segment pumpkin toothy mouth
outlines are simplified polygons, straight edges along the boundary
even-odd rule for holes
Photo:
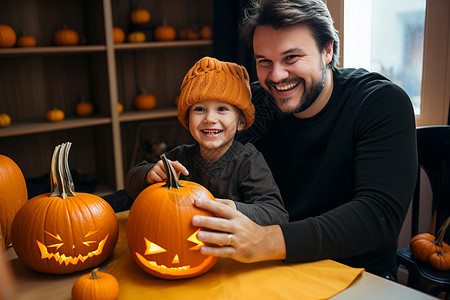
[[[36,241],[40,251],[41,255],[41,259],[47,259],[49,260],[53,258],[61,265],[65,263],[66,267],[69,263],[75,265],[80,261],[83,262],[87,260],[87,259],[91,257],[100,255],[102,252],[107,239],[110,235],[108,233],[105,238],[99,242],[97,249],[88,253],[89,254],[83,255],[79,254],[79,255],[75,257],[69,256],[64,255],[66,254],[60,254],[59,252],[53,253],[49,253],[47,247],[39,241]]]
[[[180,272],[180,274],[186,274],[186,271],[191,271],[188,273],[193,273],[204,268],[204,266],[206,266],[212,261],[214,257],[210,256],[205,259],[199,266],[193,267],[189,265],[178,267],[168,267],[164,265],[159,265],[154,261],[150,261],[146,259],[140,254],[136,252],[136,256],[143,265],[149,269],[157,272],[163,274],[167,274],[174,275],[174,273]]]

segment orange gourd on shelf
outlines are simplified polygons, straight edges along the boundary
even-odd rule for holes
[[[151,110],[155,108],[157,104],[157,102],[156,97],[152,94],[147,93],[143,88],[142,92],[135,97],[134,100],[134,105],[136,109],[141,110]]]
[[[62,274],[78,271],[97,266],[107,259],[113,252],[117,242],[119,232],[117,218],[111,206],[103,199],[95,195],[87,193],[74,193],[74,186],[68,164],[68,155],[71,145],[70,141],[55,147],[51,161],[51,193],[41,194],[31,199],[19,209],[12,224],[11,233],[12,244],[17,255],[29,268],[43,273]]]
[[[17,46],[20,47],[35,47],[36,45],[36,40],[33,36],[23,34],[25,35],[21,35],[23,36],[18,37],[17,42]]]
[[[1,113],[3,114],[0,114],[0,128],[9,126],[11,123],[11,119],[9,115],[5,113]]]
[[[160,41],[168,41],[175,40],[176,36],[176,30],[171,26],[165,25],[167,26],[158,26],[155,30],[154,34],[155,40]]]
[[[46,119],[51,122],[58,122],[64,120],[65,116],[64,112],[60,109],[56,108],[52,108],[54,109],[49,110],[46,115]]]
[[[139,8],[134,10],[133,10],[130,15],[131,22],[135,24],[142,24],[147,23],[150,21],[151,17],[149,10],[143,8]]]
[[[84,100],[82,100],[76,104],[76,114],[79,116],[87,116],[92,115],[93,111],[94,111],[94,107],[92,103]]]
[[[6,247],[11,244],[11,229],[14,217],[18,211],[28,200],[28,193],[25,178],[20,168],[14,160],[7,156],[0,154],[0,222],[2,230],[1,234],[3,237],[3,242]]]
[[[142,43],[146,41],[146,38],[145,33],[138,31],[134,32],[132,32],[128,34],[127,41],[131,43]]]
[[[113,30],[113,41],[115,44],[119,44],[124,42],[125,40],[125,34],[123,30],[119,27],[114,27]]]
[[[12,27],[8,25],[0,24],[0,48],[9,48],[14,46],[16,42],[17,37],[15,32],[12,28]]]
[[[199,250],[204,243],[198,240],[196,236],[200,228],[195,227],[191,224],[192,216],[197,215],[213,216],[210,212],[199,209],[194,204],[194,200],[200,198],[209,201],[215,201],[214,196],[204,187],[196,183],[189,181],[178,180],[175,172],[163,153],[162,157],[167,175],[167,181],[153,184],[140,193],[131,207],[127,222],[127,237],[129,248],[136,263],[146,272],[157,277],[167,279],[175,279],[188,278],[201,275],[209,270],[216,264],[218,257],[202,255]]]
[[[69,46],[78,45],[79,41],[79,36],[77,32],[75,30],[69,29],[64,28],[64,29],[57,30],[54,34],[54,41],[55,45],[60,46]]]

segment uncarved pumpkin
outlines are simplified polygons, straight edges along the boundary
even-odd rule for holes
[[[114,27],[113,30],[113,42],[117,44],[123,43],[125,40],[125,34],[123,30],[119,27]]]
[[[411,239],[410,244],[410,248],[413,255],[415,257],[420,261],[425,263],[429,263],[433,268],[440,270],[450,270],[450,246],[442,240],[443,239],[447,230],[450,225],[450,217],[448,217],[446,221],[439,230],[436,236],[428,233],[422,233],[415,236]]]
[[[54,37],[54,43],[58,46],[70,46],[77,45],[79,42],[79,37],[78,33],[74,30],[70,29],[60,29],[55,32]]]
[[[196,236],[200,228],[195,227],[191,224],[192,216],[197,215],[213,216],[210,212],[197,208],[194,204],[194,200],[198,198],[208,200],[215,201],[213,195],[204,187],[196,183],[189,181],[178,180],[172,167],[164,155],[162,156],[167,176],[167,181],[154,184],[148,187],[138,195],[130,210],[127,222],[127,240],[133,258],[144,271],[156,277],[167,279],[176,279],[193,277],[205,273],[215,265],[218,259],[217,257],[202,255],[199,250],[204,243],[198,240]]]
[[[17,40],[17,46],[20,47],[35,47],[36,45],[36,40],[33,36],[29,35],[21,35]]]
[[[30,268],[40,272],[57,274],[70,273],[97,266],[108,258],[112,253],[118,240],[118,222],[114,211],[106,201],[96,195],[85,193],[75,193],[73,183],[68,164],[68,153],[70,149],[71,143],[65,143],[55,147],[51,164],[51,193],[39,195],[31,199],[18,210],[12,225],[11,236],[14,249],[19,258]]]
[[[158,27],[157,26],[154,32],[154,37],[156,41],[168,41],[175,40],[176,36],[176,31],[173,26],[163,25]]]
[[[28,198],[27,188],[24,176],[18,165],[10,158],[4,155],[0,155],[0,220],[4,244],[7,246],[11,243],[11,227],[15,216],[19,209],[27,202]]]
[[[8,25],[4,25],[0,24],[0,48],[7,48],[12,47],[15,45],[16,41],[16,34],[14,30]]]
[[[9,126],[11,123],[11,119],[9,115],[5,113],[1,113],[3,114],[0,114],[0,128]]]
[[[147,23],[150,21],[151,17],[149,10],[143,8],[139,8],[132,11],[130,15],[131,22],[135,24],[142,24]]]
[[[157,104],[157,102],[156,98],[153,94],[149,94],[143,89],[141,93],[134,98],[134,105],[136,109],[141,110],[151,110],[155,108]]]
[[[87,116],[92,115],[93,111],[94,111],[94,107],[92,103],[84,100],[82,100],[76,104],[76,114],[79,116]]]
[[[53,108],[46,113],[46,119],[51,122],[58,122],[64,120],[65,116],[64,112],[61,109]]]
[[[121,115],[123,113],[124,109],[124,107],[122,103],[120,102],[118,102],[118,114]]]
[[[128,34],[127,41],[131,43],[142,43],[146,41],[146,37],[145,33],[139,31],[135,31]]]
[[[99,271],[97,267],[90,273],[82,276],[76,280],[72,288],[72,300],[96,300],[94,299],[103,300],[112,300],[117,299],[119,292],[119,286],[118,282],[115,277],[110,274]]]

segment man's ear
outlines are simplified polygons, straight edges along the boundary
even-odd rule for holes
[[[324,59],[325,65],[326,65],[330,64],[331,60],[332,60],[334,51],[333,50],[334,44],[334,40],[331,40],[324,48],[322,52]]]

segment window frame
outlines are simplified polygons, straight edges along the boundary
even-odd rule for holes
[[[416,115],[416,126],[439,125],[444,125],[448,124],[448,120],[450,97],[450,11],[450,1],[446,0],[427,0],[426,7],[424,42],[424,51],[422,77],[421,104],[420,115]],[[343,54],[344,42],[344,0],[323,0],[327,5],[334,20],[336,29],[338,30],[341,42],[340,47],[340,53]],[[343,58],[341,54],[340,63],[341,67],[343,64]]]

